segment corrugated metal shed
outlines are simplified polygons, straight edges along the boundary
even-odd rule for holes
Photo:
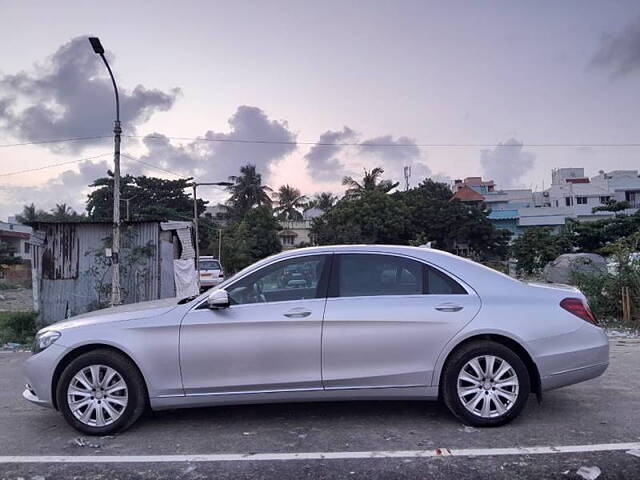
[[[33,247],[33,263],[38,282],[38,303],[41,323],[49,324],[71,316],[108,306],[110,295],[111,274],[110,259],[106,257],[105,248],[110,245],[113,224],[90,222],[48,223],[43,222],[37,224],[34,229],[44,235],[42,245]],[[173,262],[173,248],[161,248],[161,234],[163,244],[171,242],[170,232],[161,232],[159,222],[132,222],[124,224],[122,229],[120,262],[123,303],[132,303],[169,297],[175,295],[173,271],[167,268]]]

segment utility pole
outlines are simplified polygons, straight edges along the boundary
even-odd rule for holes
[[[197,186],[222,186],[227,187],[233,185],[231,182],[201,182],[199,183],[194,181],[190,186],[193,188],[193,212],[194,217],[193,222],[194,226],[195,246],[195,262],[198,288],[200,288],[200,276],[199,253],[199,233],[198,229],[199,223],[198,218],[197,195]],[[220,240],[219,242],[219,250],[220,248]]]
[[[221,265],[222,265],[221,260],[221,253],[222,239],[222,235],[223,229],[219,229],[218,232],[219,232],[218,247],[218,260]]]
[[[120,241],[120,156],[121,134],[119,95],[115,79],[111,69],[104,55],[105,51],[98,37],[90,37],[89,41],[95,53],[101,57],[109,73],[114,89],[116,105],[116,118],[114,126],[114,178],[113,201],[113,229],[112,252],[112,286],[111,305],[113,306],[121,304],[120,272],[119,265]]]

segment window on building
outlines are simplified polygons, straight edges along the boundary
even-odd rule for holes
[[[566,206],[572,206],[573,204],[573,198],[571,197],[565,197],[565,202]]]
[[[601,196],[600,199],[600,203],[604,204],[608,203],[611,199],[611,197],[609,196]]]
[[[577,204],[587,204],[587,197],[581,196],[577,196],[576,199]]]
[[[23,247],[23,252],[26,254],[30,253],[30,244],[26,242],[24,242]]]
[[[291,235],[285,235],[287,236],[282,236],[280,237],[283,245],[290,246],[294,245],[294,241],[295,237]]]

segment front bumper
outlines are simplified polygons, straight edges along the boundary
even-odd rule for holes
[[[22,395],[24,399],[30,402],[39,406],[44,407],[50,408],[53,406],[47,402],[40,399],[37,396],[29,384],[26,384]]]
[[[53,406],[52,395],[52,381],[56,366],[68,351],[67,347],[54,343],[41,352],[33,355],[26,360],[23,365],[23,373],[28,386],[23,393],[23,398],[33,403],[43,406]]]

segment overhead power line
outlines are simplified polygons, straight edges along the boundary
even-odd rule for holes
[[[189,137],[150,135],[122,135],[126,138],[158,140],[164,139],[184,141],[241,144],[287,145],[339,147],[350,146],[367,147],[402,148],[412,147],[425,148],[485,148],[508,147],[553,148],[578,148],[582,147],[601,148],[635,148],[640,147],[640,143],[529,143],[515,144],[493,143],[379,143],[357,142],[336,142],[285,141],[273,140]],[[44,140],[7,144],[0,144],[0,148],[47,144],[91,140],[112,138],[111,134],[103,136],[94,136]]]
[[[6,144],[0,144],[0,148],[24,146],[45,144],[60,143],[73,142],[78,141],[95,140],[100,139],[113,138],[113,135],[106,135],[102,136],[93,136],[81,137],[58,139],[54,139],[34,141],[24,142],[20,143]]]
[[[212,138],[196,137],[176,137],[161,135],[124,135],[129,138],[160,140],[164,139],[188,141],[214,142],[221,143],[258,144],[293,145],[316,146],[325,146],[329,147],[340,146],[381,147],[406,147],[433,148],[484,148],[507,147],[610,147],[640,147],[640,143],[595,143],[591,144],[569,143],[519,143],[515,144],[491,143],[379,143],[357,142],[340,142],[336,143],[330,142],[288,141],[249,139]]]
[[[112,155],[112,153],[110,152],[94,156],[82,158],[64,162],[53,164],[44,165],[44,166],[27,169],[9,172],[0,173],[0,177],[4,177],[37,171],[72,164],[81,162]]]

